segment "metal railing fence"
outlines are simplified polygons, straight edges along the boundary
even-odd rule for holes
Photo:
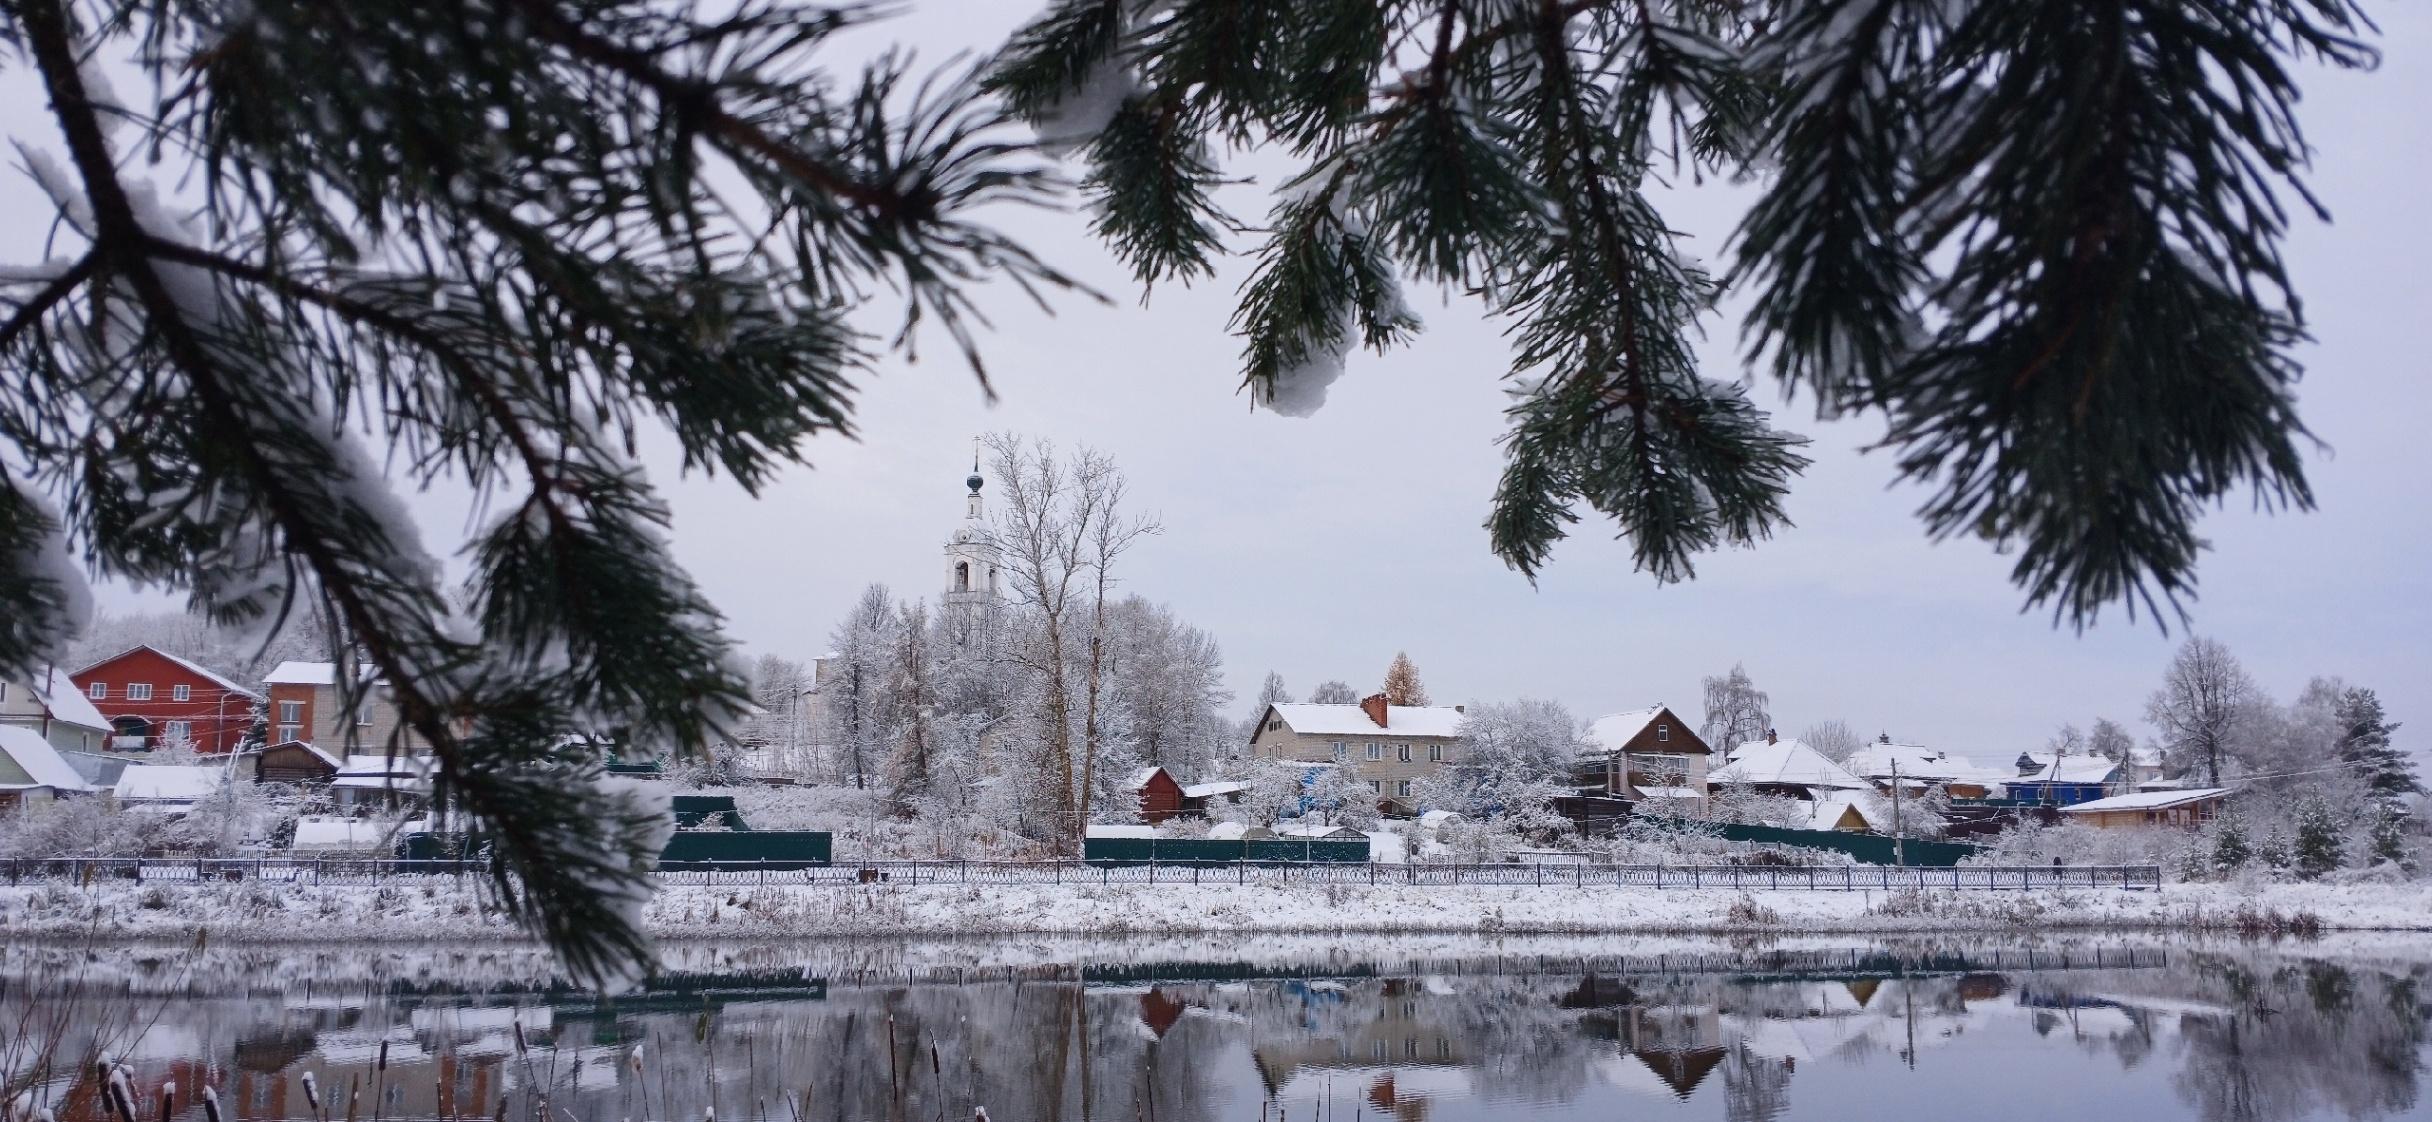
[[[1255,862],[1126,864],[1089,864],[1067,861],[846,861],[820,866],[757,862],[692,862],[657,872],[662,884],[877,885],[1195,884],[1484,885],[1585,888],[1615,886],[1686,889],[1885,891],[1901,889],[2017,890],[2072,888],[2158,889],[2163,884],[2159,865],[1962,866],[1952,867],[1500,863],[1494,864],[1376,864]],[[0,858],[0,882],[97,884],[115,881],[158,883],[245,882],[342,885],[380,883],[404,878],[487,876],[488,865],[475,859],[406,860],[341,857],[268,857],[260,858]]]

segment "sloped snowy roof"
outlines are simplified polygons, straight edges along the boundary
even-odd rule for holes
[[[1207,836],[1208,840],[1270,840],[1276,837],[1273,831],[1261,826],[1256,826],[1238,822],[1219,822],[1210,827]]]
[[[340,758],[310,742],[301,740],[291,740],[268,746],[270,748],[286,748],[290,747],[301,748],[327,763],[333,768],[341,768],[345,764]]]
[[[221,689],[257,699],[261,696],[259,691],[239,683],[197,662],[151,644],[141,644],[96,661],[78,669],[74,674],[81,675],[139,651],[149,651],[208,680]]]
[[[297,820],[291,850],[307,852],[364,852],[382,849],[396,834],[428,828],[427,824],[417,819],[400,825],[379,819],[355,819],[327,816],[304,816]]]
[[[1895,763],[1900,779],[1963,780],[1978,782],[2007,780],[2015,777],[2014,772],[1984,767],[1964,755],[1907,744],[1874,743],[1852,754],[1845,765],[1848,770],[1862,777],[1888,780],[1892,776]]]
[[[50,667],[30,680],[29,687],[36,698],[48,712],[53,720],[107,733],[112,727],[65,671]]]
[[[2162,809],[2212,800],[2229,795],[2231,790],[2223,788],[2197,788],[2184,790],[2147,791],[2098,799],[2059,808],[2062,814],[2078,814],[2120,811]]]
[[[1813,806],[1808,827],[1812,830],[1835,830],[1843,816],[1854,811],[1870,830],[1876,825],[1868,814],[1860,795],[1855,792],[1838,792],[1817,800]]]
[[[1387,724],[1380,726],[1357,704],[1276,704],[1272,708],[1294,732],[1308,735],[1457,737],[1465,715],[1457,708],[1450,706],[1387,706]]]
[[[1729,754],[1729,762],[1710,776],[1710,782],[1718,784],[1733,783],[1774,784],[1847,789],[1862,789],[1870,786],[1867,782],[1796,738],[1770,743],[1759,741],[1743,744]]]
[[[1588,735],[1599,747],[1609,751],[1618,750],[1642,732],[1665,709],[1661,706],[1607,714],[1594,719],[1590,725]]]
[[[207,797],[222,787],[228,779],[226,768],[219,766],[154,765],[130,764],[123,771],[113,789],[113,794],[122,801],[191,802]]]
[[[422,792],[430,787],[429,777],[437,766],[432,757],[366,755],[349,755],[329,785],[336,788]]]
[[[1086,829],[1084,837],[1106,839],[1151,839],[1159,837],[1156,827],[1147,825],[1117,824],[1101,824],[1090,824]]]
[[[2010,776],[2004,781],[2014,783],[2032,783],[2053,782],[2073,784],[2096,784],[2108,782],[2119,766],[2116,762],[2100,756],[2068,755],[2053,758],[2029,753],[2028,758],[2035,762],[2038,769],[2029,774]]]
[[[1247,784],[1234,781],[1213,781],[1182,787],[1184,797],[1196,799],[1236,793],[1246,789]]]
[[[5,754],[32,779],[34,786],[71,791],[83,791],[89,788],[80,775],[49,742],[33,729],[17,725],[0,724],[0,754]]]
[[[335,684],[337,673],[336,663],[330,662],[284,661],[272,670],[264,679],[266,683],[317,686],[326,686]]]
[[[1151,766],[1137,769],[1132,775],[1128,789],[1133,790],[1144,789],[1163,768]]]
[[[1367,837],[1363,832],[1347,826],[1292,822],[1280,824],[1274,829],[1277,836],[1284,838],[1306,838],[1315,839],[1338,838],[1352,839]]]

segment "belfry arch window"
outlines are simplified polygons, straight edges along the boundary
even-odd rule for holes
[[[968,562],[958,561],[955,566],[955,578],[954,583],[956,592],[965,592],[970,591],[970,567]]]

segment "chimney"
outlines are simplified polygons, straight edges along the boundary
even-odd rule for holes
[[[1379,728],[1387,727],[1389,708],[1385,694],[1379,693],[1366,696],[1359,702],[1359,706]]]
[[[1765,733],[1767,745],[1775,745],[1778,741],[1777,729],[1768,728]]]
[[[1455,709],[1456,714],[1465,714],[1465,704],[1456,704],[1452,707]]]

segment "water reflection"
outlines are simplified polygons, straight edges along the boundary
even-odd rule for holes
[[[205,1085],[235,1119],[704,1119],[799,1122],[968,1118],[979,1104],[995,1119],[1228,1120],[1599,1118],[1930,1118],[2011,1113],[2236,1121],[2432,1116],[2420,1100],[2432,956],[2339,958],[2302,950],[2175,945],[2082,951],[1861,947],[1748,957],[1713,947],[1659,957],[1532,955],[1174,961],[1022,966],[1018,953],[975,971],[951,948],[929,952],[926,970],[767,951],[709,955],[612,1004],[545,983],[528,957],[297,956],[185,962],[21,947],[0,958],[0,1031],[18,1033],[0,1052],[15,1086],[34,1084],[63,1120],[101,1116],[91,1079],[76,1058],[98,1048],[124,1058],[147,1116],[173,1083],[181,1119]],[[31,1065],[27,1038],[47,1030],[67,1043],[48,1076]]]

